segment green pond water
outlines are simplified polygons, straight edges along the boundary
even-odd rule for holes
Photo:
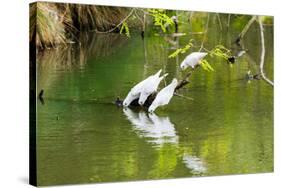
[[[180,94],[189,98],[174,96],[169,105],[157,109],[155,114],[147,114],[145,110],[139,109],[125,109],[118,107],[113,103],[118,96],[124,99],[132,86],[143,79],[161,69],[169,74],[165,81],[169,83],[174,77],[181,79],[185,74],[179,69],[179,65],[184,58],[186,53],[176,58],[168,58],[175,48],[184,46],[191,38],[195,38],[195,47],[188,52],[194,51],[201,45],[202,35],[195,26],[186,30],[187,36],[175,37],[167,34],[156,36],[152,33],[147,35],[143,41],[139,35],[133,34],[130,38],[117,34],[83,34],[80,39],[80,43],[75,43],[64,49],[51,49],[39,53],[37,57],[37,67],[38,73],[37,82],[38,92],[44,88],[44,104],[37,100],[37,155],[38,181],[39,185],[67,184],[155,179],[249,173],[273,172],[273,88],[262,80],[246,81],[245,76],[248,70],[258,74],[261,47],[258,26],[254,25],[245,37],[242,46],[249,50],[231,66],[220,58],[210,57],[206,58],[215,70],[214,72],[207,72],[199,68],[193,73],[190,79],[191,83],[179,91]],[[232,43],[241,29],[223,27],[222,31],[212,18],[204,45],[208,50],[220,43],[231,49],[234,53],[240,49]],[[265,26],[266,51],[265,64],[265,71],[268,78],[273,79],[273,26]],[[164,87],[164,81],[159,87]]]

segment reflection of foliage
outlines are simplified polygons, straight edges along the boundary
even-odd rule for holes
[[[150,178],[156,178],[154,177],[161,178],[166,177],[168,174],[174,171],[178,163],[177,162],[177,156],[179,153],[179,148],[178,148],[174,145],[165,144],[160,148],[158,149],[154,160],[155,160],[152,170],[149,171],[148,174]]]
[[[166,27],[170,25],[173,25],[174,23],[172,19],[173,18],[171,18],[167,15],[166,15],[164,10],[158,9],[149,9],[149,15],[151,15],[154,19],[154,25],[156,26],[160,26],[163,32],[166,32]]]
[[[123,22],[120,30],[120,34],[122,34],[124,32],[127,37],[130,37],[130,34],[128,24],[125,22]]]
[[[169,55],[169,58],[174,58],[180,54],[182,54],[188,51],[193,45],[193,41],[192,38],[186,46],[182,48],[178,48],[176,51]]]

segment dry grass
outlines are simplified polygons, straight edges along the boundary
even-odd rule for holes
[[[36,34],[36,46],[40,48],[44,48],[53,47],[65,44],[77,36],[77,32],[82,31],[93,31],[97,30],[101,31],[105,31],[114,27],[126,16],[128,12],[128,8],[110,7],[90,5],[73,4],[63,3],[55,3],[39,2],[30,5],[30,41],[32,41],[32,37]]]

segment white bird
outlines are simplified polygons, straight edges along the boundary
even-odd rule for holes
[[[156,92],[160,83],[168,74],[164,74],[163,76],[159,77],[154,77],[152,78],[147,82],[143,85],[142,89],[138,102],[141,105],[143,105],[148,97],[153,93]]]
[[[194,69],[197,64],[199,64],[200,60],[201,60],[208,54],[204,52],[194,52],[190,54],[189,54],[183,61],[180,66],[182,70],[184,70],[188,67],[190,66],[191,67]]]
[[[174,93],[174,91],[177,86],[178,82],[176,78],[174,78],[170,84],[161,90],[160,91],[157,95],[156,97],[150,106],[148,110],[150,113],[154,112],[157,107],[160,106],[167,105],[170,101]]]
[[[123,106],[129,106],[132,101],[140,97],[141,92],[143,87],[146,83],[146,82],[150,82],[151,78],[153,81],[154,77],[159,77],[162,71],[162,69],[161,69],[155,74],[150,76],[144,80],[140,82],[132,88],[128,94],[123,102]]]

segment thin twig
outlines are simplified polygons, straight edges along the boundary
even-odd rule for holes
[[[175,93],[174,92],[174,96],[180,97],[183,98],[190,100],[195,100],[193,98],[182,95]]]
[[[209,12],[208,14],[207,21],[205,29],[205,31],[202,42],[201,41],[201,45],[199,51],[200,52],[204,47],[204,42],[205,42],[208,30],[209,20]]]
[[[138,15],[137,11],[135,11],[135,15],[143,25],[144,23],[144,22],[142,18],[140,18],[139,13]]]
[[[227,27],[228,29],[230,25],[231,14],[228,14],[228,18]]]
[[[237,39],[236,40],[238,43],[242,38],[243,40],[244,35],[246,34],[250,27],[254,22],[254,20],[255,22],[257,17],[255,16],[253,16],[246,25],[243,29],[241,33],[239,34]]]
[[[222,29],[222,25],[220,17],[218,13],[216,13],[216,17],[217,16],[220,28],[221,32],[223,28]]]
[[[99,31],[96,29],[97,30],[93,30],[97,33],[109,33],[113,31],[123,24],[133,13],[135,11],[134,7],[129,14],[118,24],[113,28],[109,30],[105,31]]]
[[[263,69],[264,64],[265,50],[264,34],[264,29],[262,24],[261,17],[259,17],[258,22],[259,20],[260,32],[262,46],[261,51],[260,66],[260,72],[263,79],[268,83],[273,86],[274,86],[274,83],[266,77],[264,72]]]

